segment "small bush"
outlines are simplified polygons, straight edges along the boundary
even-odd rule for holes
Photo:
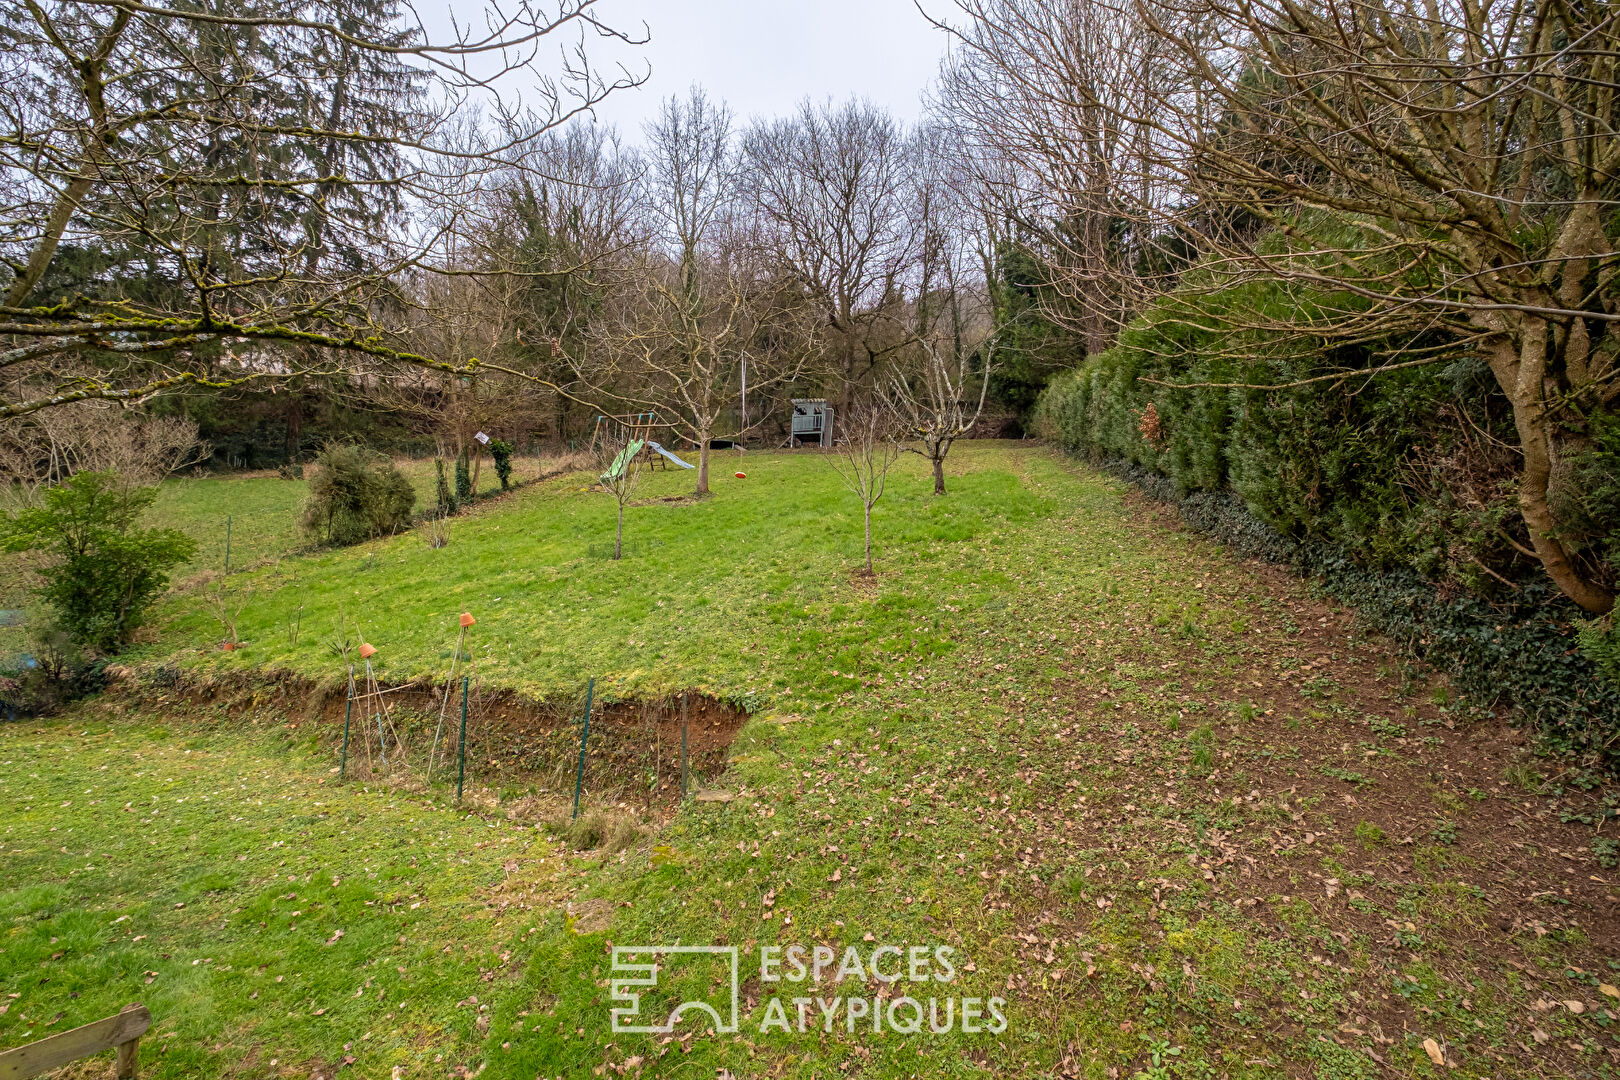
[[[502,490],[509,490],[512,471],[512,456],[514,452],[513,445],[503,440],[497,439],[490,442],[488,448],[494,460],[494,465]]]
[[[444,459],[438,456],[435,460],[436,478],[436,514],[440,517],[456,513],[458,509],[458,501],[447,479]]]
[[[57,626],[79,646],[108,652],[127,642],[153,600],[167,587],[171,570],[196,554],[197,542],[173,529],[138,529],[138,520],[155,498],[156,488],[129,487],[112,473],[80,472],[65,483],[44,489],[39,506],[25,508],[0,523],[0,540],[8,551],[38,551],[55,558],[41,571],[45,584],[39,595],[53,610]]]
[[[100,690],[105,686],[104,661],[93,661],[73,640],[69,633],[54,626],[48,626],[31,635],[32,663],[19,669],[0,673],[0,713],[13,711],[26,716],[49,715],[68,703]]]
[[[305,531],[330,544],[349,545],[409,528],[416,495],[408,479],[384,456],[353,445],[333,444],[318,457],[302,522]]]
[[[463,503],[470,502],[473,496],[469,458],[464,449],[458,456],[455,466],[455,485],[457,499]]]

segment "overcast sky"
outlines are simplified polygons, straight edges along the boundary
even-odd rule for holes
[[[695,82],[730,104],[739,121],[787,112],[807,96],[816,100],[864,97],[909,121],[921,113],[921,94],[934,77],[947,44],[945,36],[924,19],[911,0],[602,0],[595,12],[615,28],[638,28],[645,21],[653,40],[637,50],[593,50],[593,60],[642,56],[651,67],[651,79],[640,89],[616,93],[597,110],[601,121],[616,124],[634,141],[662,98],[683,92]],[[944,0],[930,0],[929,10],[943,10]]]

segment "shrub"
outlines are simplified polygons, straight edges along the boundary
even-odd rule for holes
[[[408,479],[383,455],[349,444],[332,444],[318,458],[302,520],[304,530],[330,544],[347,545],[382,536],[409,527],[416,494]]]
[[[0,672],[0,709],[32,716],[48,715],[72,701],[103,689],[106,683],[104,659],[93,659],[73,641],[70,634],[55,626],[48,625],[30,635],[33,656],[15,670]]]
[[[458,456],[455,466],[455,485],[457,499],[463,503],[471,502],[473,494],[468,454],[464,449]]]
[[[509,490],[512,471],[511,459],[514,452],[514,446],[502,439],[497,439],[490,442],[488,448],[493,458],[496,471],[502,490]]]
[[[168,585],[170,572],[195,554],[197,542],[173,529],[138,529],[138,520],[155,498],[156,488],[129,487],[109,472],[79,472],[65,483],[43,490],[40,505],[20,510],[0,524],[0,537],[9,551],[40,551],[53,559],[41,572],[45,583],[39,595],[53,610],[57,627],[79,646],[108,652],[127,642],[153,600]]]
[[[436,508],[437,516],[441,517],[456,513],[458,509],[458,501],[446,477],[445,463],[443,457],[435,457],[436,477]]]

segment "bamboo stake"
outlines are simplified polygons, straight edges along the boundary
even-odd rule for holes
[[[461,802],[465,771],[465,753],[467,710],[467,690],[468,678],[463,675],[462,686],[461,720],[458,759],[457,802]]]
[[[367,711],[363,714],[361,725],[363,746],[366,752],[368,777],[374,775],[374,769],[369,744],[369,697],[372,687],[372,671],[370,663],[370,658],[376,651],[375,647],[365,642],[363,638],[358,652],[365,662],[367,675]]]
[[[368,704],[376,706],[375,715],[379,732],[379,754],[383,770],[386,771],[388,767],[386,756],[386,733],[383,726],[383,715],[380,703],[380,695],[369,657],[365,660],[366,668]],[[371,715],[368,710],[368,720]]]
[[[350,663],[348,675],[348,690],[346,704],[342,748],[340,760],[340,779],[346,778],[346,763],[350,733],[350,723],[355,694],[354,677],[354,668]]]

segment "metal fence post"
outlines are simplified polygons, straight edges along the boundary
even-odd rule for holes
[[[573,809],[573,818],[577,820],[582,790],[583,772],[586,759],[586,750],[594,690],[594,677],[590,678],[588,685],[586,707],[581,739],[579,760],[576,776],[576,788]]]

